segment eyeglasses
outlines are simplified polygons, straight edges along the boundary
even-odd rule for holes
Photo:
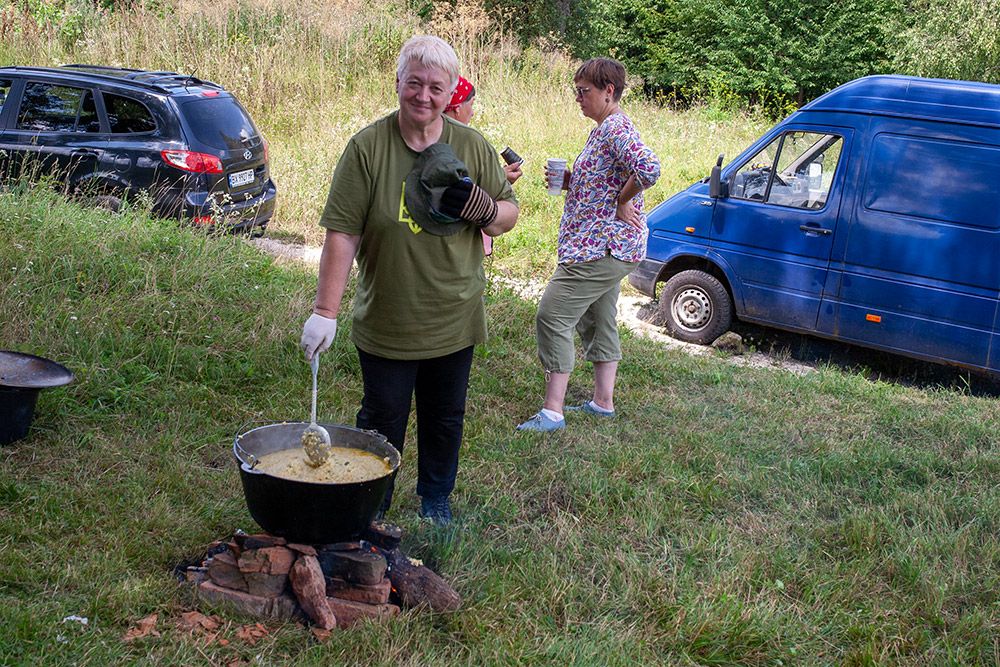
[[[575,97],[581,97],[590,91],[592,87],[580,87],[576,86],[578,87],[574,87]]]

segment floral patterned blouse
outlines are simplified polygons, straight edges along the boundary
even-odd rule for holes
[[[660,163],[655,154],[641,142],[637,131],[629,118],[622,113],[614,113],[592,130],[572,170],[558,237],[558,262],[563,265],[597,260],[609,254],[625,262],[638,262],[645,258],[647,233],[643,194],[639,193],[630,201],[639,211],[643,225],[641,230],[616,218],[617,199],[629,176],[634,175],[644,190],[656,183],[660,173]]]

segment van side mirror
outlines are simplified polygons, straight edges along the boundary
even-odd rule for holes
[[[714,199],[728,196],[728,187],[721,182],[721,173],[724,156],[724,154],[719,154],[716,165],[712,167],[709,184],[709,196]]]

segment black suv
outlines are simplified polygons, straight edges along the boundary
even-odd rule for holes
[[[235,97],[217,84],[181,74],[85,65],[68,65],[55,68],[29,67],[0,67],[0,176],[19,178],[30,173],[55,173],[71,192],[115,210],[123,199],[144,190],[150,194],[155,214],[261,234],[274,213],[276,188],[269,175],[267,144]]]

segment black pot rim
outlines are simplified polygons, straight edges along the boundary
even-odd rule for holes
[[[71,383],[75,378],[74,374],[66,367],[52,360],[32,354],[7,350],[0,350],[0,388],[23,389],[34,390],[57,387]]]

